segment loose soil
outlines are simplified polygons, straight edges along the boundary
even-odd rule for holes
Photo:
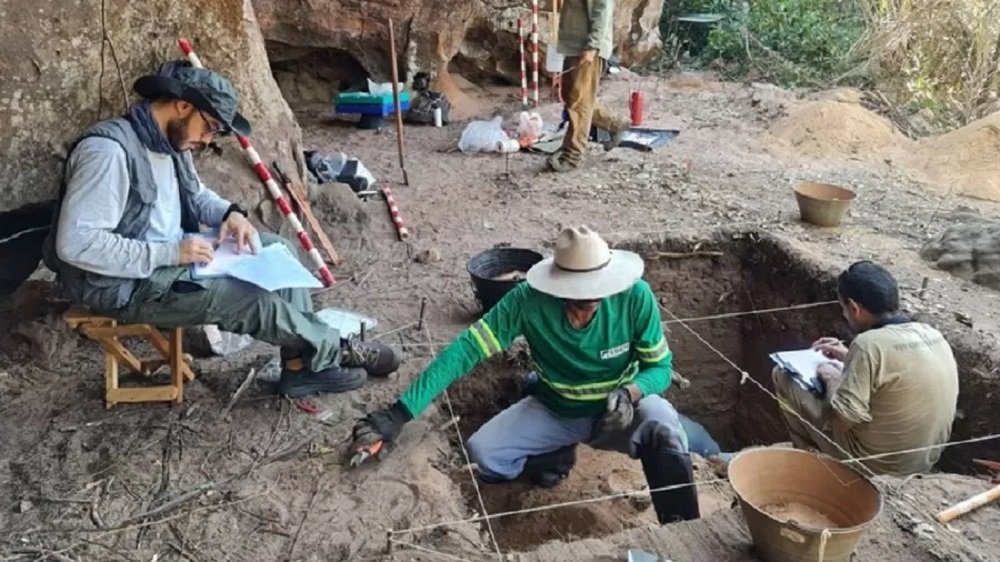
[[[250,368],[262,369],[275,350],[261,343],[230,357],[201,359],[182,405],[123,405],[106,412],[102,405],[102,360],[95,345],[66,332],[57,319],[60,304],[41,286],[29,285],[0,318],[11,334],[0,341],[0,553],[38,559],[52,551],[83,560],[440,560],[442,556],[399,545],[386,556],[386,532],[472,517],[479,509],[461,450],[443,398],[407,427],[388,457],[352,471],[343,467],[351,423],[370,409],[389,404],[447,341],[479,316],[465,264],[478,251],[502,244],[548,252],[561,227],[585,223],[619,246],[640,250],[647,259],[647,277],[667,308],[680,318],[832,300],[834,274],[855,259],[875,259],[892,269],[901,283],[905,308],[941,329],[956,350],[963,384],[955,438],[1000,432],[994,404],[1000,392],[998,345],[1000,294],[932,269],[917,256],[925,240],[946,228],[954,211],[997,217],[998,205],[968,198],[939,180],[927,190],[904,159],[863,157],[865,151],[813,155],[791,150],[769,130],[804,102],[801,95],[768,86],[722,83],[705,74],[653,79],[624,74],[607,81],[601,96],[624,114],[630,88],[646,92],[645,125],[682,130],[674,144],[650,153],[594,150],[582,169],[563,175],[541,173],[543,158],[525,153],[505,158],[453,150],[464,124],[406,129],[408,186],[392,184],[403,218],[414,235],[409,244],[398,243],[383,201],[364,203],[370,219],[356,237],[334,239],[347,264],[335,272],[340,284],[316,296],[317,305],[354,309],[379,318],[379,334],[414,324],[426,297],[425,332],[406,327],[383,338],[406,352],[400,374],[348,394],[314,399],[328,413],[322,419],[270,394],[267,384],[255,384],[224,419],[220,414]],[[727,486],[703,496],[704,519],[660,528],[642,500],[619,499],[497,519],[494,524],[504,551],[519,560],[621,560],[628,548],[640,548],[677,560],[754,560],[751,543]],[[910,507],[891,501],[858,547],[863,560],[988,560],[1000,557],[1000,508],[992,504],[956,520],[948,530],[931,524],[928,515],[988,488],[986,481],[970,475],[972,457],[1000,458],[1000,446],[989,442],[948,449],[941,469],[964,472],[882,482]],[[727,449],[784,440],[775,405],[681,326],[666,325],[678,370],[692,380],[692,388],[667,393],[680,409],[705,424]],[[766,385],[766,351],[803,344],[822,334],[846,335],[835,306],[691,323],[707,341]],[[637,461],[581,447],[574,474],[552,491],[534,490],[520,484],[483,489],[488,511],[520,509],[632,490],[644,485]],[[401,180],[393,130],[362,131],[329,116],[329,107],[299,107],[306,148],[355,155],[383,182]],[[493,378],[510,381],[525,365],[517,355],[465,378],[449,394],[464,437],[516,395],[516,387],[493,389]],[[842,227],[822,230],[800,223],[790,187],[801,180],[844,184],[860,194]],[[481,522],[393,535],[400,541],[470,560],[486,560],[493,547]],[[517,89],[471,88],[455,77],[450,86],[465,91],[479,118],[517,115]],[[544,119],[556,120],[560,108],[549,102],[540,109]],[[434,249],[442,259],[415,263],[417,253]],[[708,466],[700,465],[698,479],[716,478]],[[710,250],[723,255],[671,256]]]
[[[793,522],[804,527],[816,529],[832,529],[840,527],[830,517],[811,507],[797,502],[784,502],[762,506],[761,510],[778,520],[782,522]]]

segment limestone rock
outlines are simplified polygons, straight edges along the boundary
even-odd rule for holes
[[[164,0],[64,0],[38,3],[27,0],[8,0],[0,5],[0,101],[0,155],[0,212],[56,198],[68,146],[89,124],[124,112],[122,81],[131,102],[139,98],[130,88],[136,77],[153,72],[166,60],[182,58],[175,41],[182,36],[190,38],[205,65],[228,76],[241,94],[241,109],[254,126],[253,143],[266,163],[279,158],[293,174],[301,175],[305,166],[292,153],[301,149],[301,133],[272,76],[262,38],[249,0],[193,0],[181,3]],[[222,195],[251,208],[268,197],[234,139],[220,139],[223,156],[207,153],[196,159],[201,178]],[[102,50],[102,24],[111,40]]]
[[[0,3],[0,143],[0,222],[8,223],[7,211],[56,199],[70,143],[90,124],[125,112],[123,84],[130,102],[140,99],[130,88],[137,77],[156,71],[162,62],[183,57],[175,42],[181,36],[191,39],[204,65],[229,77],[241,95],[241,109],[253,125],[252,142],[266,164],[279,159],[296,181],[306,172],[301,153],[301,132],[271,73],[264,45],[250,0],[192,0],[180,3],[166,0],[60,0],[53,2],[9,0]],[[202,181],[227,198],[259,213],[256,218],[280,224],[282,220],[276,208],[261,209],[259,204],[270,199],[234,138],[217,139],[223,155],[207,152],[195,158]],[[8,247],[9,251],[25,256],[10,269],[14,274],[0,277],[1,292],[8,293],[38,264],[37,248]],[[363,215],[365,211],[356,199],[343,199],[341,216]],[[110,40],[101,46],[104,28]]]
[[[981,219],[972,219],[952,225],[942,235],[926,244],[921,251],[921,257],[935,263],[936,267],[948,271],[957,276],[1000,291],[1000,222]]]
[[[391,66],[388,44],[388,18],[393,19],[402,80],[420,71],[435,71],[451,61],[462,74],[505,78],[512,83],[520,79],[516,22],[519,17],[530,26],[530,3],[499,3],[482,0],[453,1],[447,0],[331,0],[302,3],[285,0],[252,0],[270,53],[282,83],[283,91],[314,101],[329,101],[332,90],[323,96],[313,83],[319,78],[328,82],[357,80],[359,67],[381,82],[389,79]],[[659,24],[663,0],[621,0],[616,2],[614,30],[615,52],[626,65],[648,60],[660,46]],[[539,38],[542,63],[552,30],[550,1],[541,1],[540,5]],[[298,73],[298,80],[286,73]]]
[[[440,262],[442,258],[440,251],[435,248],[429,248],[431,249],[424,250],[418,253],[415,259],[418,263],[425,264]]]

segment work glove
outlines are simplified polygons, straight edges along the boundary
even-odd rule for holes
[[[632,424],[634,416],[634,408],[629,391],[625,388],[618,388],[607,396],[606,403],[606,408],[595,430],[595,441],[599,441],[628,430]]]
[[[355,445],[371,445],[380,441],[391,442],[397,438],[405,424],[412,419],[411,414],[400,402],[396,402],[393,406],[370,413],[364,418],[359,420],[355,425],[352,432],[353,441]]]

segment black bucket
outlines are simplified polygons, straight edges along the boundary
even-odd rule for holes
[[[519,248],[494,248],[480,253],[472,257],[467,264],[467,268],[472,280],[475,296],[480,304],[484,315],[508,292],[524,279],[523,275],[513,276],[509,279],[500,278],[518,272],[525,274],[535,264],[543,259],[542,255],[532,250]]]

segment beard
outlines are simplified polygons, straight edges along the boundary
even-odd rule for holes
[[[196,150],[203,149],[205,145],[199,142],[188,143],[187,138],[189,138],[189,133],[193,113],[182,119],[176,119],[172,120],[168,123],[166,128],[168,141],[175,151],[180,152],[187,150]],[[192,146],[185,146],[188,144]]]

